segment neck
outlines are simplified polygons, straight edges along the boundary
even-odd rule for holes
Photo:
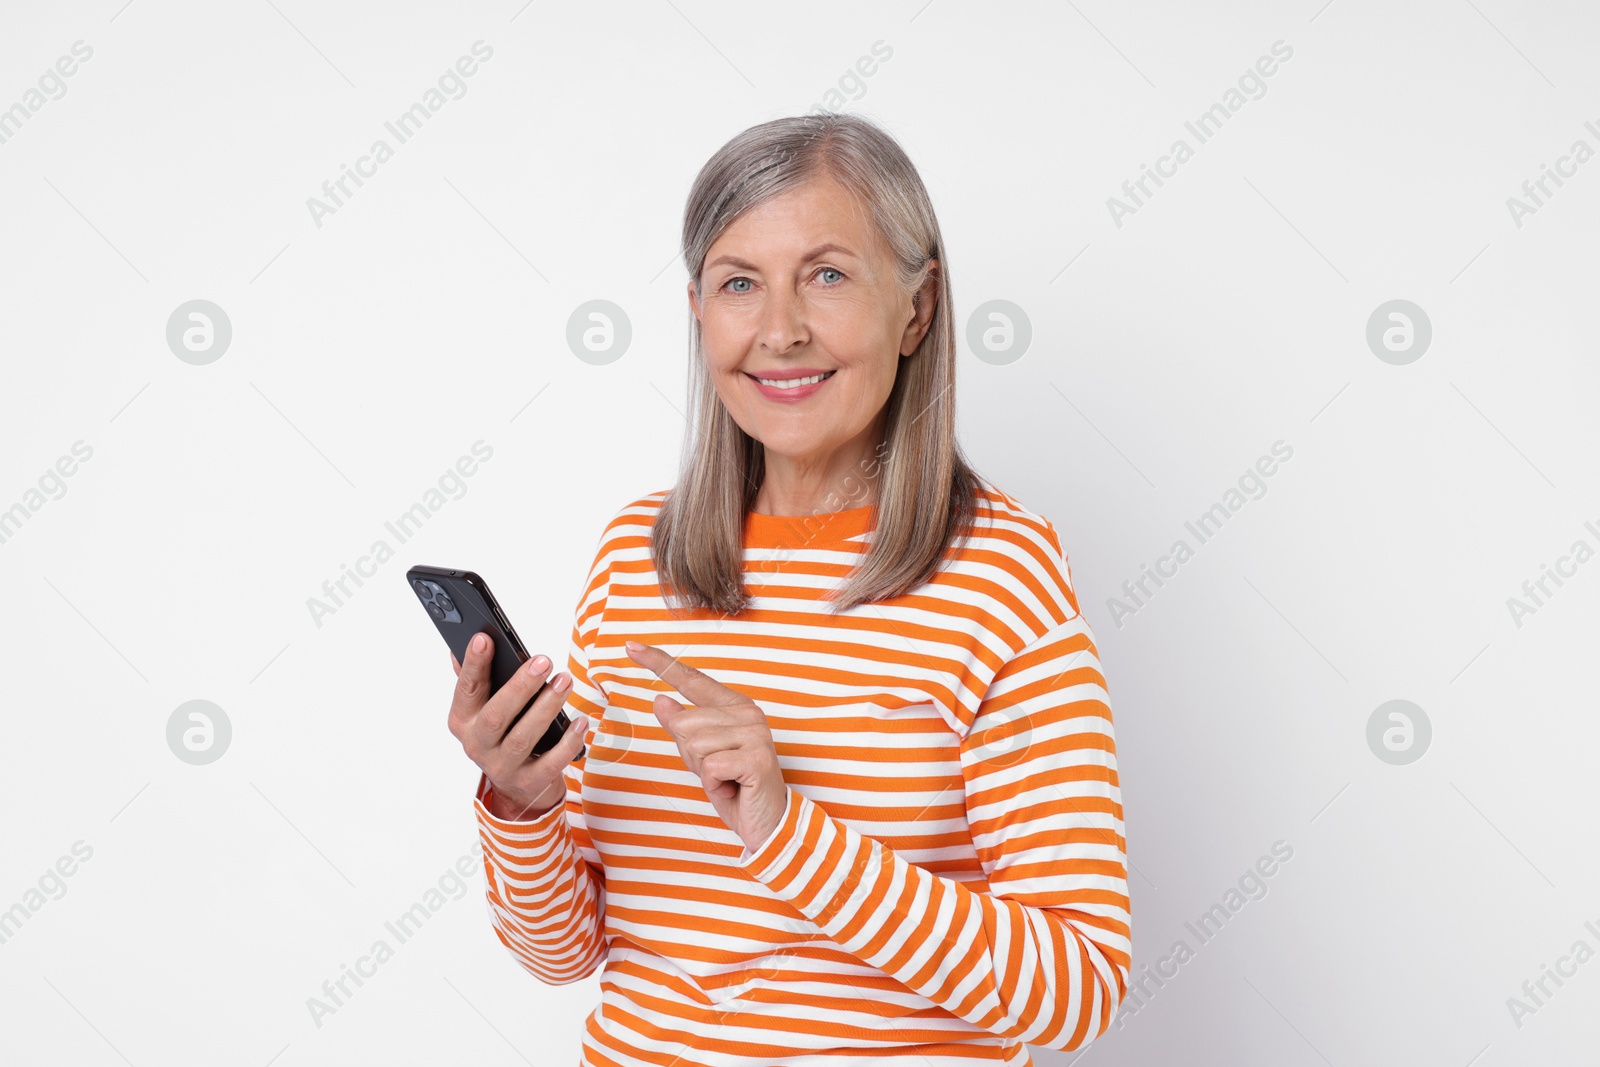
[[[826,457],[796,457],[775,453],[769,448],[764,451],[764,478],[751,510],[759,514],[777,516],[801,516],[828,513],[867,506],[876,502],[878,465],[876,453],[877,433],[868,432]]]

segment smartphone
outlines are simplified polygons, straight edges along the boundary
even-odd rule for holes
[[[413,591],[421,601],[458,662],[464,662],[469,641],[478,633],[486,633],[493,642],[493,658],[490,672],[491,692],[498,692],[531,657],[520,640],[483,579],[472,571],[418,565],[408,569],[406,576]],[[533,747],[530,759],[544,753],[560,741],[571,721],[563,706]],[[511,721],[513,726],[550,684],[548,679]],[[580,747],[575,759],[584,757],[587,747]]]

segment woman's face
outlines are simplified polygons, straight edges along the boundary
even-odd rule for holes
[[[737,424],[769,450],[803,463],[825,465],[838,452],[870,451],[883,431],[881,419],[902,356],[913,352],[930,324],[936,292],[932,274],[914,313],[913,300],[898,289],[889,251],[868,219],[859,216],[847,191],[831,178],[821,178],[767,201],[741,215],[710,247],[701,276],[704,297],[697,303],[692,282],[689,287],[690,304],[700,322],[707,369],[722,400]],[[791,386],[792,379],[827,374],[821,384]],[[764,386],[758,379],[783,382],[785,386]]]

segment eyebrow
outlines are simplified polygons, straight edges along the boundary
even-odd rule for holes
[[[859,259],[850,249],[836,243],[829,242],[817,246],[806,253],[801,262],[811,262],[830,252],[834,252]],[[736,256],[722,255],[705,266],[705,270],[724,264],[747,270],[760,270],[756,265]]]

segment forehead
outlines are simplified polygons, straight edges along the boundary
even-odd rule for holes
[[[881,241],[864,208],[849,191],[832,178],[818,178],[769,199],[747,210],[725,229],[708,250],[707,266],[714,265],[720,256],[729,255],[745,260],[797,258],[824,244],[838,245],[861,259],[874,259],[881,251]]]

